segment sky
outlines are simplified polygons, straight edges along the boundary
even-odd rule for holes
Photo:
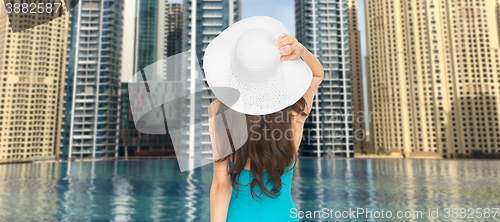
[[[289,32],[292,37],[295,33],[294,4],[294,0],[241,0],[242,6],[242,19],[246,18],[259,15],[272,17],[282,22],[287,28]]]

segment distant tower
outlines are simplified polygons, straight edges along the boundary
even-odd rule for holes
[[[166,57],[167,45],[168,17],[168,6],[169,8],[168,0],[136,0],[136,13],[134,53],[134,73]]]
[[[123,14],[123,0],[82,0],[71,12],[71,25],[66,85],[63,139],[63,156],[82,158],[114,157],[117,153],[118,143],[118,117],[122,44]]]
[[[313,108],[304,128],[304,140],[299,151],[306,156],[319,156],[330,149],[335,152],[335,156],[346,157],[352,157],[354,144],[353,127],[360,127],[359,123],[353,126],[353,112],[363,110],[362,95],[362,73],[360,61],[360,44],[356,21],[356,1],[336,0],[319,1],[315,0],[295,0],[296,31],[297,39],[314,54],[318,57],[323,66],[325,73],[324,81],[319,88],[313,104],[310,104]]]
[[[167,31],[168,35],[167,40],[167,56],[172,56],[181,52],[182,44],[182,39],[183,17],[182,4],[178,3],[169,3],[168,6],[168,12]]]

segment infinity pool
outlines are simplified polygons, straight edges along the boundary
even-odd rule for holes
[[[162,160],[134,161],[113,161],[0,165],[0,221],[7,221],[209,221],[209,195],[212,176],[212,166],[207,166],[191,171],[181,173],[175,159]],[[319,211],[325,208],[340,212],[362,208],[368,211],[391,211],[394,218],[397,211],[423,211],[423,218],[414,219],[402,218],[393,220],[402,221],[428,221],[428,212],[439,209],[439,218],[433,221],[451,221],[443,217],[445,208],[500,208],[500,161],[444,160],[407,160],[300,159],[294,171],[292,195],[298,212]],[[391,219],[367,219],[363,216],[345,219],[318,218],[317,214],[315,219],[302,218],[301,221],[387,221]],[[499,221],[500,211],[494,219],[490,217],[487,221]]]

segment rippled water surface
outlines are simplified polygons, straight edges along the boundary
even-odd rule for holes
[[[167,160],[85,162],[0,165],[0,221],[7,221],[209,221],[209,195],[212,178],[212,167],[207,166],[186,172],[180,172],[175,158]],[[439,208],[439,218],[433,221],[452,221],[444,218],[444,208],[500,208],[500,161],[444,160],[368,160],[338,159],[334,160],[300,159],[294,171],[292,190],[292,196],[298,211],[318,211],[326,208],[335,211],[347,211],[361,208],[375,212],[381,210],[394,212],[422,211],[424,218],[414,219],[399,219],[396,221],[428,221],[428,211]],[[387,221],[388,219],[350,219],[344,220],[355,221]],[[332,221],[332,219],[318,218],[318,213],[315,219],[301,219],[307,221]],[[500,221],[500,211],[495,217],[484,221]]]

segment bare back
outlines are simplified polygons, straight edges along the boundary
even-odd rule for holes
[[[293,134],[293,142],[295,149],[297,152],[301,142],[303,136],[303,132],[304,124],[309,115],[305,116],[300,114],[296,112],[292,112],[291,117],[291,127]],[[310,113],[311,111],[313,101],[314,93],[315,92],[310,89],[309,89],[304,96],[307,105],[304,111],[306,113]],[[249,159],[248,158],[245,167],[246,170],[251,170],[251,160]],[[220,103],[220,101],[216,100],[210,105],[219,106],[215,104],[213,103]],[[232,155],[231,153],[230,159],[233,159]],[[235,161],[237,161],[236,155],[235,157]]]

